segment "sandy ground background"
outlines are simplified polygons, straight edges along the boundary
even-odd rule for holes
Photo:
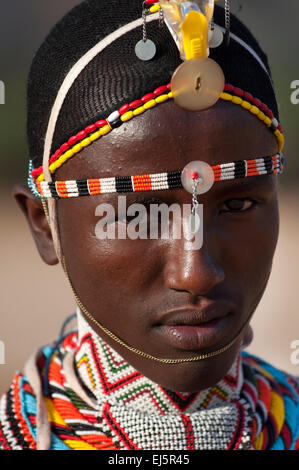
[[[0,210],[1,228],[0,232],[1,268],[0,277],[1,289],[0,339],[5,344],[5,364],[0,366],[0,395],[7,389],[15,370],[22,370],[25,362],[34,349],[56,338],[63,320],[75,310],[75,305],[67,282],[60,267],[49,267],[40,259],[25,220],[11,196],[9,190],[1,195]],[[295,365],[291,363],[291,343],[299,338],[298,292],[299,288],[299,253],[298,244],[299,222],[298,212],[299,202],[299,192],[289,189],[280,189],[281,228],[279,241],[274,261],[272,274],[265,294],[256,312],[252,324],[254,331],[254,340],[247,350],[264,358],[280,368],[299,376],[299,364]]]

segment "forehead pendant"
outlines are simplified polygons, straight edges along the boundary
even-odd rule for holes
[[[197,210],[199,203],[197,197],[199,194],[203,194],[210,190],[214,183],[215,178],[213,169],[208,163],[201,161],[192,161],[184,167],[181,175],[181,179],[182,185],[186,191],[192,194],[192,208],[190,216],[189,225],[191,232],[194,233],[198,231],[200,224],[200,219]]]
[[[223,36],[220,30],[214,26],[213,18],[214,8],[214,0],[195,0],[191,1],[175,0],[160,0],[160,5],[163,11],[165,22],[173,37],[180,52],[180,55],[183,62],[175,71],[172,77],[171,84],[171,88],[174,100],[177,105],[187,110],[196,111],[206,109],[214,105],[218,100],[224,89],[225,79],[222,69],[215,61],[209,58],[209,47],[218,47],[222,42]]]

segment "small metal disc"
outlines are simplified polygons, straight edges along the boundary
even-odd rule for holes
[[[143,39],[136,44],[135,49],[136,56],[141,60],[146,61],[150,60],[155,56],[156,52],[156,47],[154,42],[148,39],[144,42]]]
[[[175,102],[179,106],[185,109],[193,111],[199,111],[213,106],[218,100],[224,89],[225,79],[222,69],[215,61],[209,58],[196,58],[183,62],[176,70],[173,75],[171,82],[171,88]]]
[[[203,161],[193,161],[186,165],[182,172],[181,177],[181,181],[183,186],[185,190],[192,194],[193,192],[193,176],[195,172],[202,180],[197,186],[197,194],[204,194],[213,186],[214,182],[214,172],[211,166],[207,163]]]
[[[224,38],[224,36],[222,32],[219,28],[215,26],[213,31],[212,32],[211,38],[209,41],[209,47],[211,48],[215,48],[219,47],[222,43]]]

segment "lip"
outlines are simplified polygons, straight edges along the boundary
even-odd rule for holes
[[[232,321],[233,317],[231,304],[224,302],[215,302],[206,304],[205,308],[191,307],[186,307],[164,313],[158,318],[155,326],[163,342],[173,347],[185,350],[199,350],[209,348],[215,348],[228,337],[229,330],[232,326]]]

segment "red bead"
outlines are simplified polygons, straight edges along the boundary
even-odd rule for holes
[[[170,92],[171,90],[171,83],[167,84],[167,88]]]
[[[261,101],[259,99],[255,98],[252,100],[252,104],[257,107],[259,108],[261,104]]]
[[[240,96],[238,97],[242,97],[244,95],[244,91],[242,89],[235,87],[233,91],[235,95]]]
[[[253,97],[250,93],[246,92],[244,92],[243,98],[247,101],[252,102],[253,98]]]
[[[272,120],[274,117],[273,113],[269,110],[267,114],[270,119]]]
[[[148,5],[151,5],[158,2],[158,0],[145,0],[145,2],[144,3]]]
[[[149,93],[147,94],[141,98],[142,102],[145,103],[153,99],[155,99],[155,97],[156,97],[154,93]]]
[[[98,128],[105,127],[103,126],[107,125],[107,120],[100,120],[96,122],[95,124]]]
[[[41,174],[42,168],[39,168],[32,170],[31,174],[33,178],[36,178],[37,177]]]
[[[72,136],[68,141],[69,145],[72,146],[76,144],[77,140],[77,136]]]
[[[66,152],[69,148],[69,144],[68,143],[64,143],[60,148],[61,153],[62,153]]]
[[[282,134],[283,132],[283,131],[281,126],[279,123],[278,128],[278,129]]]
[[[54,162],[58,159],[60,155],[59,156],[55,154],[49,159],[49,164],[53,163]]]
[[[198,178],[198,173],[197,172],[193,172],[192,175],[192,179],[193,181]]]
[[[155,95],[157,96],[167,92],[168,91],[167,86],[161,86],[157,88],[154,92]]]
[[[261,103],[260,108],[262,111],[263,112],[266,114],[268,110],[267,106],[263,103]]]
[[[230,84],[225,84],[224,90],[228,92],[232,92],[234,89],[234,87]]]
[[[130,109],[130,108],[129,104],[126,104],[122,106],[119,110],[119,114],[121,115],[129,111]]]
[[[84,131],[80,131],[77,135],[77,139],[80,140],[84,139],[87,135],[85,131],[83,130]]]
[[[97,130],[97,126],[95,124],[91,124],[93,125],[90,125],[85,128],[85,132],[88,134],[89,134]]]
[[[137,108],[143,105],[143,102],[140,100],[135,100],[129,104],[130,111],[131,110]]]

